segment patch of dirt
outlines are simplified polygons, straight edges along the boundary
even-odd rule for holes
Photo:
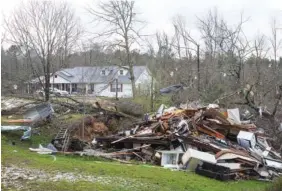
[[[141,182],[135,179],[123,178],[122,177],[106,176],[88,175],[79,173],[67,172],[58,172],[50,173],[43,170],[36,169],[22,168],[15,166],[2,166],[1,177],[2,184],[4,188],[16,188],[17,190],[21,190],[25,188],[29,181],[44,182],[48,182],[67,181],[73,183],[79,181],[83,181],[94,182],[106,185],[110,185],[113,184],[118,186],[125,187],[130,190],[137,190],[142,187],[157,188],[153,190],[158,190],[157,186]]]

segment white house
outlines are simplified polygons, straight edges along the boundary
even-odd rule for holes
[[[128,70],[117,66],[108,66],[104,67],[98,66],[93,67],[78,67],[62,69],[58,71],[51,76],[50,81],[51,87],[57,88],[61,90],[65,90],[72,94],[83,92],[88,92],[86,93],[98,96],[115,97],[116,95],[116,86],[117,86],[118,97],[132,97],[132,89],[130,77]],[[134,71],[135,83],[137,92],[141,93],[145,93],[150,91],[150,87],[151,79],[150,72],[146,66],[134,66],[133,71]],[[116,85],[116,79],[118,84]]]

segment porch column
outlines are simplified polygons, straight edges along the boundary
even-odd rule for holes
[[[85,94],[88,94],[88,84],[86,82],[85,87],[85,92],[86,90]]]
[[[70,82],[70,87],[69,92],[71,95],[72,91],[72,84]]]
[[[27,93],[30,94],[30,84],[28,82],[27,87]]]

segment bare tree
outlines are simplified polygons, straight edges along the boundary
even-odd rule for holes
[[[274,61],[273,73],[275,77],[275,81],[279,81],[278,80],[280,76],[280,70],[281,72],[279,65],[277,61],[279,49],[281,48],[282,43],[282,39],[280,39],[279,40],[277,31],[280,30],[282,31],[282,28],[277,25],[277,21],[274,17],[271,22],[271,35],[270,40],[271,46],[273,51]],[[281,85],[277,84],[276,85],[276,93],[279,94],[280,90],[279,86]]]
[[[229,76],[233,76],[236,80],[238,85],[243,82],[244,76],[244,63],[253,50],[253,48],[250,44],[244,33],[243,28],[243,24],[249,19],[243,19],[243,14],[241,14],[240,20],[235,27],[230,27],[224,19],[219,17],[216,10],[215,12],[210,11],[207,17],[203,19],[198,18],[199,22],[199,27],[206,44],[208,50],[210,50],[213,55],[217,54],[217,56],[222,63],[224,63],[223,68]]]
[[[249,97],[252,97],[253,101],[259,106],[266,103],[266,102],[271,103],[273,98],[270,98],[269,95],[273,90],[273,86],[272,85],[274,81],[273,75],[266,75],[270,70],[266,61],[268,61],[267,57],[269,51],[269,47],[267,43],[266,38],[264,35],[258,35],[254,40],[253,45],[252,45],[254,48],[252,56],[249,58],[247,63],[246,64],[245,72],[253,75],[248,75],[245,80],[245,83],[249,84],[253,87],[252,90],[255,94],[250,94]]]
[[[23,3],[12,13],[10,18],[5,20],[7,32],[8,32],[10,42],[23,48],[25,54],[29,55],[30,62],[30,66],[33,70],[34,74],[39,78],[41,70],[42,70],[44,76],[44,80],[39,80],[45,92],[45,100],[49,101],[49,94],[51,66],[54,62],[54,56],[60,48],[69,46],[69,43],[76,41],[79,29],[75,18],[69,5],[65,3],[61,3],[46,1],[29,1],[24,3]],[[35,67],[35,64],[37,60],[39,61]]]
[[[75,15],[73,10],[68,10],[70,11],[66,11],[64,16],[62,25],[64,33],[63,43],[61,48],[62,52],[62,62],[61,66],[65,68],[69,67],[69,60],[74,50],[76,50],[77,42],[79,38],[82,34],[84,32],[83,29],[79,23],[79,22]]]
[[[172,81],[171,75],[167,75],[171,72],[173,73],[175,70],[174,63],[176,62],[174,61],[175,53],[173,47],[174,41],[175,39],[174,38],[170,39],[168,35],[164,32],[157,32],[156,35],[157,45],[156,55],[156,67],[158,68],[162,68],[161,73],[160,71],[156,72],[159,75],[155,77],[161,82],[162,82],[162,85],[167,85],[171,83],[175,83],[176,82]]]
[[[182,47],[185,51],[186,60],[187,59],[191,58],[191,50],[195,52],[197,57],[197,79],[198,83],[197,87],[199,92],[200,90],[200,44],[193,38],[188,30],[187,31],[186,23],[183,17],[179,15],[175,17],[173,21],[173,25],[175,30],[176,37],[178,44],[177,46],[176,46],[179,50],[181,47],[179,42],[180,36],[183,40],[184,47]],[[191,44],[195,47],[193,48],[192,48],[188,45]],[[180,49],[179,51],[179,56],[180,54]]]
[[[5,42],[6,35],[6,31],[2,31],[1,34],[1,47],[2,47],[4,40]]]
[[[106,27],[102,34],[97,35],[100,36],[105,36],[108,38],[112,37],[116,39],[111,42],[111,46],[117,48],[121,53],[120,55],[121,63],[119,66],[129,71],[131,78],[133,97],[135,97],[136,93],[135,79],[133,69],[134,64],[132,56],[132,44],[137,43],[140,36],[139,32],[141,31],[137,29],[137,24],[142,22],[137,19],[138,14],[137,14],[135,9],[134,2],[126,0],[122,1],[113,0],[115,1],[103,2],[99,3],[97,8],[87,8],[88,12],[93,15],[96,21],[102,21],[106,26]],[[123,51],[125,52],[123,55]]]
[[[260,35],[255,39],[254,44],[255,60],[255,64],[258,78],[257,76],[257,78],[260,83],[262,74],[262,72],[261,67],[263,63],[263,59],[265,59],[266,58],[269,51],[269,47],[268,49],[266,42],[265,37],[264,35]]]
[[[282,28],[279,28],[277,24],[277,21],[274,17],[271,22],[271,36],[270,40],[273,51],[274,59],[274,63],[276,68],[278,67],[277,58],[278,50],[280,49],[282,42],[282,40],[279,40],[277,36],[277,32],[278,30],[282,30]]]

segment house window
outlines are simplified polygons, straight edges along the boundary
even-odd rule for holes
[[[94,84],[90,84],[91,93],[92,92],[94,92]]]
[[[110,87],[110,92],[116,92],[116,84],[114,83],[112,83]],[[122,88],[123,87],[122,84],[118,84],[117,88],[118,86],[117,91],[118,92],[122,92],[123,91]]]
[[[102,70],[101,74],[104,75],[106,74],[105,70]]]
[[[123,75],[123,70],[118,71],[120,72],[120,75]]]
[[[55,75],[55,78],[57,78],[57,75]]]

